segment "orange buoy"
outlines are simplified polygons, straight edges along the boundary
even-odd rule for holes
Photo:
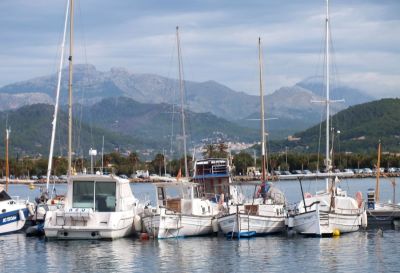
[[[141,233],[140,236],[140,240],[149,240],[149,236],[148,233]]]

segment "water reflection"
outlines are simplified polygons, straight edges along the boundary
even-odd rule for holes
[[[28,238],[22,233],[0,236],[0,272],[297,272],[385,272],[398,270],[400,264],[397,257],[400,250],[400,231],[384,229],[383,236],[378,236],[376,228],[365,231],[343,235],[337,238],[309,238],[301,236],[275,236],[263,237],[246,240],[228,240],[223,237],[207,237],[165,240],[156,240],[142,241],[136,238],[126,238],[114,241],[47,241],[35,238]],[[285,191],[289,200],[298,201],[300,197],[298,181],[280,182],[279,187]],[[364,192],[376,182],[372,179],[350,181],[348,190],[342,183],[342,188],[352,193],[359,190]],[[154,193],[153,185],[131,185],[138,196]],[[12,185],[13,195],[25,196],[30,190],[25,186]],[[382,182],[383,198],[391,197],[391,187],[389,183]],[[323,188],[323,184],[310,184],[310,190]],[[59,192],[61,192],[64,185],[60,185]]]

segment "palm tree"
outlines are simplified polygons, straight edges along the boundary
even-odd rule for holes
[[[203,151],[203,156],[208,158],[212,158],[215,154],[216,150],[214,144],[209,144],[207,145],[206,145],[204,153]]]
[[[161,170],[164,164],[164,155],[159,153],[155,156],[155,158],[152,163],[153,163],[154,168],[155,167],[157,166],[159,171],[159,175],[161,176]]]
[[[217,145],[218,157],[225,158],[228,156],[228,146],[224,143],[222,142]]]
[[[138,156],[136,152],[131,152],[128,157],[128,160],[129,162],[132,166],[132,172],[133,174],[136,168],[137,163],[140,162],[139,156]]]

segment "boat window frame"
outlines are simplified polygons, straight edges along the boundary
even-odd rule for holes
[[[74,180],[76,181],[72,181],[72,207],[75,208],[90,208],[94,210],[92,211],[99,212],[116,212],[117,210],[118,203],[117,202],[117,182],[115,181],[87,180]],[[103,209],[99,210],[99,206],[96,202],[96,201],[99,196],[96,195],[96,190],[97,184],[113,184],[115,201],[114,206],[111,206],[111,209]],[[75,206],[80,202],[75,201],[76,197],[75,192],[77,188],[80,183],[90,183],[94,186],[92,186],[93,191],[91,192],[92,194],[93,200],[90,207],[82,206]],[[106,202],[107,196],[104,200]],[[89,205],[90,202],[85,203]],[[107,205],[103,206],[107,208]]]

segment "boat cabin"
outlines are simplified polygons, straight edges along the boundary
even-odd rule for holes
[[[205,202],[202,198],[202,193],[199,185],[195,183],[189,182],[172,182],[170,183],[157,183],[155,184],[157,192],[157,203],[158,207],[164,207],[176,213],[199,215],[211,212],[209,204],[207,202],[207,206],[200,205]]]
[[[221,195],[224,194],[224,199],[228,200],[231,193],[230,167],[227,159],[210,158],[212,159],[197,160],[195,163],[193,180],[201,186],[201,190],[206,198],[216,202],[218,202]]]
[[[67,207],[78,209],[91,209],[95,212],[112,212],[124,210],[124,204],[123,199],[129,198],[133,197],[128,180],[123,180],[112,175],[77,175],[69,178],[68,184]]]

